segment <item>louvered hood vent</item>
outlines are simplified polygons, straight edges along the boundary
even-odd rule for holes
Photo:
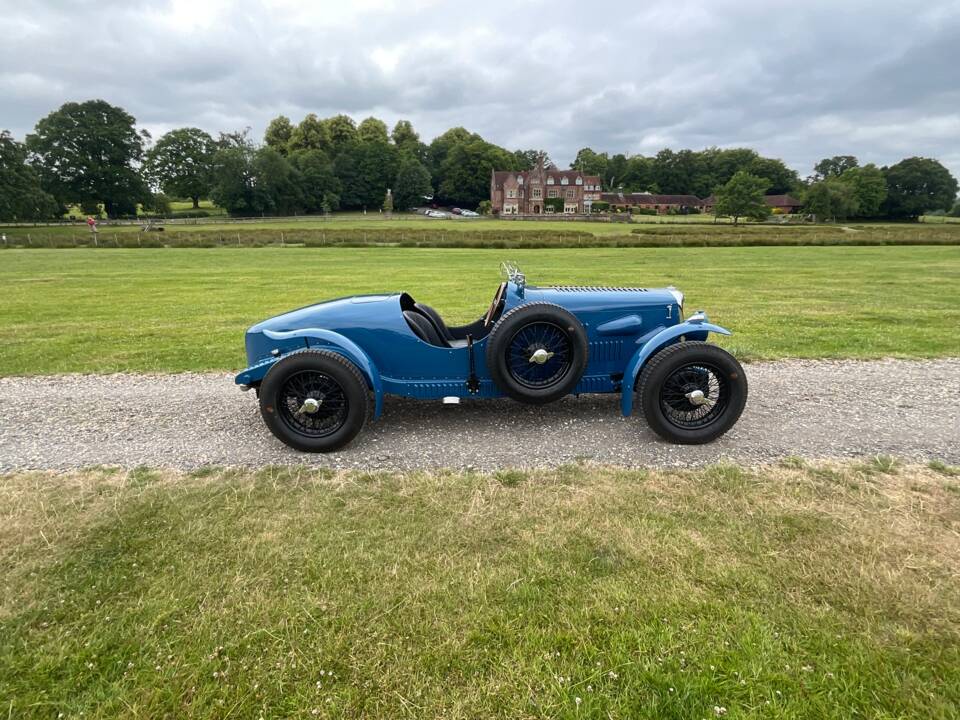
[[[647,288],[627,287],[588,286],[553,286],[550,289],[560,292],[647,292]]]

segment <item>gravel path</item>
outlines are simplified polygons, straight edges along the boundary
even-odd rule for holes
[[[535,409],[508,401],[464,401],[460,406],[387,398],[383,419],[368,425],[349,448],[328,456],[300,454],[276,441],[261,422],[253,393],[241,393],[226,374],[71,376],[0,379],[0,469],[65,469],[100,464],[167,466],[188,469],[208,464],[253,466],[298,463],[340,468],[391,468],[472,467],[480,469],[552,465],[583,459],[625,465],[671,466],[710,463],[722,458],[753,463],[794,455],[816,458],[888,454],[911,460],[937,459],[960,465],[960,359],[928,361],[790,361],[747,365],[751,393],[744,415],[732,432],[709,446],[680,447],[658,440],[640,416],[624,419],[619,415],[618,396],[582,396]]]

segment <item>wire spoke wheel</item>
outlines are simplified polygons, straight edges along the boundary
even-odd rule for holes
[[[507,347],[507,366],[515,381],[524,387],[534,389],[547,388],[561,381],[571,369],[573,348],[568,335],[562,328],[551,322],[533,322],[523,326],[514,334]]]
[[[323,438],[331,435],[341,428],[346,420],[349,409],[349,403],[341,385],[327,374],[312,370],[301,370],[290,375],[281,386],[278,398],[277,407],[279,417],[290,430],[308,438]]]
[[[662,383],[659,396],[662,413],[669,422],[679,428],[688,429],[702,429],[714,423],[723,413],[730,401],[729,383],[725,374],[717,367],[704,362],[682,365],[673,370]]]

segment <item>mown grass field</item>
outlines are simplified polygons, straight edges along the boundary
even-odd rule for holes
[[[0,308],[0,374],[76,372],[224,370],[243,368],[243,330],[262,318],[319,300],[360,293],[403,290],[436,307],[453,322],[471,321],[485,310],[498,282],[499,261],[511,259],[523,266],[531,284],[565,283],[662,286],[673,284],[687,292],[686,310],[706,309],[713,320],[736,331],[733,337],[719,340],[744,359],[955,356],[960,354],[960,247],[586,249],[576,250],[473,250],[310,248],[111,250],[8,250],[0,255],[0,282],[5,292]]]
[[[103,468],[63,475],[34,473],[0,476],[0,697],[10,718],[84,717],[335,718],[955,718],[960,714],[960,468],[901,467],[882,458],[857,465],[810,465],[798,461],[751,471],[723,465],[698,471],[628,471],[573,465],[551,471],[480,474],[334,474],[290,468],[250,472],[210,468],[188,476],[140,468],[127,473]]]

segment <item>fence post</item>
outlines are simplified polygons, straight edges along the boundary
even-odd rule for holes
[[[283,247],[285,242],[284,238],[284,234],[281,230],[281,246]]]
[[[237,236],[237,243],[238,247],[241,247],[241,244],[240,235],[238,231]]]
[[[27,236],[28,238],[28,247],[32,247],[32,241],[31,236],[28,232]]]

